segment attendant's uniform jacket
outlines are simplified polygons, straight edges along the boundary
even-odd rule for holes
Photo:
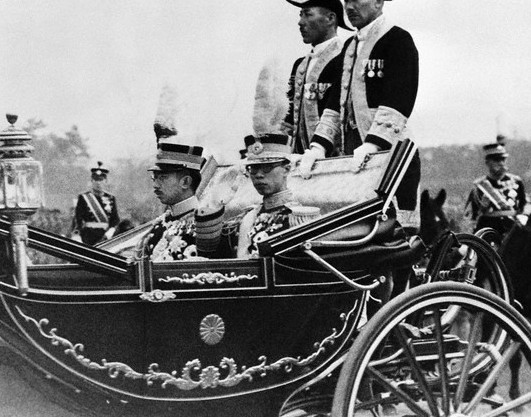
[[[384,150],[390,149],[395,143],[409,137],[406,127],[406,123],[412,112],[417,94],[419,70],[418,53],[412,38],[408,32],[387,22],[383,15],[359,31],[358,35],[346,41],[342,53],[343,60],[341,82],[332,84],[328,103],[315,133],[321,140],[314,136],[314,140],[334,145],[328,152],[341,155],[351,155],[355,149],[364,142],[372,143]],[[420,159],[417,152],[396,195],[400,209],[412,210],[416,207],[418,186],[420,179]],[[333,140],[339,136],[339,141]]]
[[[507,173],[499,181],[486,176],[479,178],[474,181],[474,187],[469,196],[466,207],[470,206],[472,220],[477,220],[475,229],[476,231],[485,227],[490,227],[496,230],[503,236],[510,230],[514,223],[517,214],[523,213],[526,203],[526,196],[523,183],[520,177]]]
[[[329,99],[330,90],[334,82],[338,82],[342,70],[341,59],[342,42],[337,36],[321,44],[324,48],[314,47],[319,50],[296,60],[291,73],[288,92],[289,108],[282,125],[282,132],[293,137],[293,153],[302,153],[310,147],[310,141],[314,134],[319,121]],[[329,143],[321,143],[326,148],[330,148]]]
[[[163,215],[158,218],[148,235],[145,247],[146,253],[153,262],[180,260],[185,260],[197,256],[195,224],[194,213],[198,204],[196,197],[191,197],[168,208]]]
[[[117,226],[120,221],[115,197],[107,192],[103,192],[98,195],[90,191],[79,195],[76,203],[73,230],[74,234],[79,232],[82,241],[89,245],[93,245],[102,239],[105,233],[109,228]]]

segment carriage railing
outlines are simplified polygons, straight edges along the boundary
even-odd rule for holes
[[[28,230],[28,247],[39,250],[50,255],[61,258],[67,261],[76,263],[86,267],[92,270],[106,274],[113,274],[128,275],[131,271],[133,267],[133,263],[122,257],[97,248],[91,247],[67,238],[40,229],[29,225]],[[10,234],[10,227],[11,223],[5,219],[0,219],[0,238],[8,239]]]
[[[260,254],[265,255],[277,255],[298,248],[316,262],[348,285],[359,290],[372,290],[384,282],[384,277],[377,277],[371,284],[365,285],[359,284],[336,268],[313,250],[315,248],[355,248],[370,243],[377,234],[382,223],[389,220],[388,212],[392,204],[393,198],[413,158],[417,146],[411,140],[406,140],[395,145],[389,154],[389,158],[376,191],[378,197],[368,202],[360,204],[354,204],[329,214],[309,224],[303,224],[273,236],[259,244]],[[334,231],[347,229],[351,225],[371,219],[375,222],[372,227],[366,235],[358,239],[344,240],[316,240],[324,236],[330,236]]]

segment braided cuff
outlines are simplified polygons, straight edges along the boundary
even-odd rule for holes
[[[406,126],[407,118],[395,109],[384,106],[380,106],[376,113],[372,124],[367,134],[368,136],[373,135],[378,137],[392,145],[401,140],[404,139],[403,132]]]
[[[333,147],[336,143],[341,134],[340,123],[340,114],[333,110],[325,109],[322,114],[318,125],[315,131],[315,135],[317,135],[322,138],[326,139]]]

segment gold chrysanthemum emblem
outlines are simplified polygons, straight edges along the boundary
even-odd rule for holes
[[[203,318],[200,324],[200,335],[202,339],[206,344],[210,345],[214,345],[220,342],[224,335],[225,331],[225,325],[222,319],[218,315],[214,314],[210,314]]]

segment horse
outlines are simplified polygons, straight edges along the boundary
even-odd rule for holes
[[[531,221],[524,225],[517,221],[507,235],[500,242],[495,238],[493,242],[508,270],[515,296],[517,307],[527,319],[531,321],[531,280],[529,274],[531,267]],[[452,222],[448,220],[443,207],[447,196],[445,190],[441,189],[435,198],[431,198],[428,190],[424,190],[421,195],[420,206],[421,221],[419,235],[428,246],[432,245],[444,233],[453,229]],[[519,372],[522,360],[521,355],[515,355],[509,363],[510,377],[509,395],[511,399],[520,397]],[[466,326],[465,320],[460,320],[460,323],[456,323],[459,327]],[[490,241],[493,237],[483,233]]]

